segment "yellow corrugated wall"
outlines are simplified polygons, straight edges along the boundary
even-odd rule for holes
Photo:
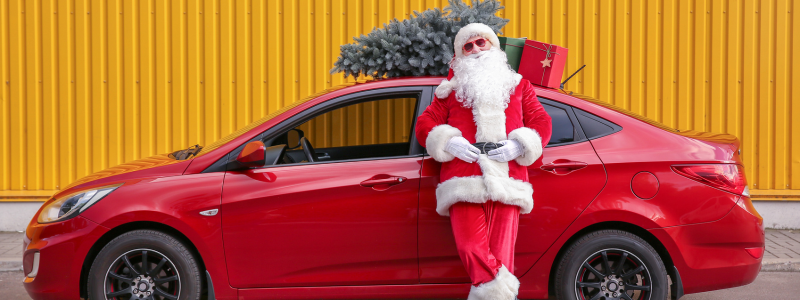
[[[328,75],[340,45],[394,18],[406,18],[411,11],[446,6],[445,0],[325,0],[307,1],[139,0],[0,0],[0,198],[8,201],[41,200],[80,177],[120,163],[197,144],[205,145],[279,108],[325,88],[345,82],[341,75]],[[656,0],[648,1],[626,0],[507,0],[501,15],[511,20],[504,30],[507,36],[523,37],[569,47],[567,73],[586,63],[587,67],[566,88],[618,105],[677,128],[731,133],[743,140],[743,154],[750,187],[756,199],[800,199],[800,118],[800,89],[800,76],[794,76],[800,65],[793,55],[800,49],[798,1],[778,0]]]

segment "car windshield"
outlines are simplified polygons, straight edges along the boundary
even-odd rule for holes
[[[638,114],[631,111],[603,101],[596,99],[592,97],[576,93],[570,95],[578,98],[613,110],[631,117],[659,128],[671,132],[681,132],[674,128],[668,126],[662,123],[644,116]]]
[[[357,84],[354,82],[340,85],[329,88],[288,105],[232,133],[220,139],[209,145],[204,147],[197,153],[195,157],[198,157],[210,152],[215,149],[237,138],[247,132],[282,114],[287,111],[292,109],[308,101],[330,92]]]

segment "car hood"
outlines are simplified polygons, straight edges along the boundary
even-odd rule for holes
[[[54,197],[91,187],[130,180],[157,177],[164,177],[181,175],[192,160],[177,160],[169,157],[169,153],[144,158],[128,162],[99,171],[79,179],[54,195]]]

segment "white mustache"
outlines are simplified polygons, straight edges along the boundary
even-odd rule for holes
[[[481,51],[477,53],[473,54],[470,54],[465,57],[469,58],[474,58],[476,59],[481,57],[485,54],[489,52],[492,49],[488,49],[490,50]]]

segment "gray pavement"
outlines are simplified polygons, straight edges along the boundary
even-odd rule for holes
[[[766,229],[765,246],[765,250],[764,257],[762,261],[762,271],[789,271],[800,272],[800,230],[776,230]]]
[[[22,255],[23,249],[22,240],[24,233],[18,232],[0,232],[0,271],[9,271],[22,270]]]
[[[748,285],[734,288],[687,295],[681,298],[681,300],[719,300],[742,299],[797,300],[800,293],[800,285],[796,284],[800,281],[800,272],[761,272],[754,282]],[[22,271],[10,271],[8,272],[0,272],[0,292],[2,300],[31,300],[24,288],[22,281],[23,276]],[[556,300],[552,296],[549,300]]]
[[[762,271],[754,283],[746,286],[717,291],[688,295],[681,299],[692,300],[719,299],[756,299],[768,294],[770,299],[798,299],[797,296],[800,292],[800,268],[800,230],[778,230],[768,229],[766,233],[766,246],[764,255]],[[0,232],[0,291],[5,299],[14,300],[30,300],[21,283],[22,273],[22,241],[23,233],[15,232]]]

